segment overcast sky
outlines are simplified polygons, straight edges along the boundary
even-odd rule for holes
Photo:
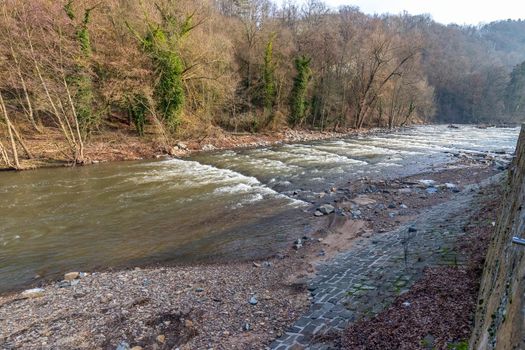
[[[387,13],[397,14],[405,10],[411,14],[419,14],[428,13],[437,21],[442,23],[473,24],[486,23],[491,21],[511,18],[514,19],[525,18],[525,0],[434,0],[325,0],[330,6],[337,7],[341,5],[351,5],[358,6],[363,12],[372,14],[376,13],[380,14]]]

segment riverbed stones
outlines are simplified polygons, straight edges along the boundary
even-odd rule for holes
[[[328,204],[324,204],[318,208],[318,211],[322,213],[323,215],[327,215],[332,213],[336,210],[335,209],[332,205]]]
[[[45,290],[41,288],[33,288],[35,289],[30,289],[26,290],[21,294],[22,298],[29,299],[38,298],[44,296]]]
[[[217,146],[216,148],[215,146],[211,144],[207,144],[202,147],[202,151],[208,152],[212,151],[217,150]]]
[[[64,275],[64,280],[69,282],[75,280],[75,279],[80,278],[80,272],[69,272]]]

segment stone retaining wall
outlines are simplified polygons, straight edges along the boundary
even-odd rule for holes
[[[525,246],[512,244],[512,236],[525,237],[525,124],[523,124],[516,151],[516,157],[510,168],[506,193],[500,211],[496,231],[489,248],[483,274],[480,290],[478,308],[475,321],[475,327],[470,344],[470,348],[479,350],[492,349],[525,349],[525,325],[524,321],[525,303]]]

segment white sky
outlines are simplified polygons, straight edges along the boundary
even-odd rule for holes
[[[473,24],[486,23],[497,20],[525,18],[525,0],[420,0],[325,0],[326,3],[333,7],[337,7],[341,5],[351,5],[358,6],[363,12],[371,14],[379,14],[386,13],[397,14],[405,10],[411,14],[430,14],[434,20],[446,24],[452,23],[463,24]]]

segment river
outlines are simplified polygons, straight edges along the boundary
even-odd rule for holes
[[[519,132],[519,128],[496,128],[480,129],[468,126],[452,129],[442,126],[423,126],[388,134],[378,134],[254,149],[203,153],[184,159],[109,163],[86,167],[43,169],[18,173],[6,172],[0,174],[0,293],[36,283],[38,279],[53,278],[66,272],[77,270],[83,271],[158,263],[202,262],[263,257],[283,247],[292,237],[299,237],[313,228],[314,220],[307,205],[316,199],[318,193],[360,177],[389,178],[435,169],[453,160],[453,154],[461,151],[513,153]]]

